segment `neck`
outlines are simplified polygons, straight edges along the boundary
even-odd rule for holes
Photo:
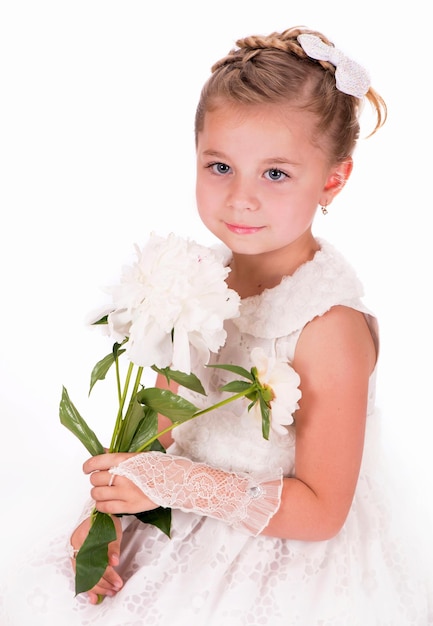
[[[290,276],[302,265],[313,258],[320,247],[316,240],[312,237],[305,241],[298,240],[285,248],[268,253],[253,255],[238,254],[234,253],[230,265],[231,271],[227,280],[228,286],[238,292],[241,298],[258,295],[266,289],[272,288],[278,285],[284,276]]]

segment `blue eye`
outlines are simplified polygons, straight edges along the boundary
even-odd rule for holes
[[[285,173],[280,170],[276,168],[271,168],[265,172],[265,175],[269,180],[274,181],[278,181],[282,180],[288,176]]]
[[[230,171],[231,167],[224,163],[219,162],[217,163],[213,163],[208,166],[214,173],[221,175],[227,174]]]

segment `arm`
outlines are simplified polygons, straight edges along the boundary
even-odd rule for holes
[[[304,330],[298,342],[294,365],[301,377],[303,397],[296,415],[297,431],[296,476],[284,479],[280,503],[281,479],[277,476],[253,477],[250,482],[246,475],[227,472],[191,461],[157,453],[146,453],[139,455],[104,455],[90,459],[84,466],[84,472],[92,473],[92,495],[101,511],[111,513],[140,511],[155,508],[157,504],[196,512],[223,520],[238,529],[254,534],[262,532],[268,535],[303,540],[323,540],[331,537],[339,531],[349,511],[358,477],[362,454],[367,401],[368,381],[376,359],[374,344],[363,315],[346,307],[335,307],[325,315],[312,321]],[[205,478],[197,482],[196,474]],[[115,487],[109,487],[110,480]]]
[[[322,540],[330,538],[338,532],[346,519],[353,497],[358,477],[362,455],[367,404],[369,377],[375,365],[376,353],[373,341],[363,314],[345,307],[335,307],[324,315],[315,319],[306,326],[298,341],[293,366],[300,375],[302,395],[300,407],[295,416],[297,437],[296,441],[295,478],[285,478],[281,506],[266,529],[264,534],[303,540]]]
[[[222,521],[242,532],[256,536],[266,527],[271,517],[280,505],[282,482],[282,470],[253,475],[241,472],[231,472],[212,467],[204,463],[195,462],[185,457],[151,451],[137,454],[125,453],[106,454],[92,457],[83,465],[84,473],[91,474],[90,480],[93,486],[91,494],[95,501],[97,510],[109,514],[132,513],[150,510],[159,506],[168,507],[211,517]]]

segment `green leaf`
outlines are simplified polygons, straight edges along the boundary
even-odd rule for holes
[[[156,439],[148,446],[148,450],[155,451],[164,452],[165,454],[166,450],[163,445],[162,445],[158,439]]]
[[[262,417],[262,433],[263,437],[267,440],[269,439],[270,421],[270,409],[268,405],[262,397],[261,395],[259,400],[260,404],[260,408]]]
[[[103,575],[108,564],[108,544],[116,539],[116,533],[114,524],[110,515],[104,513],[96,512],[88,535],[77,554],[76,559],[75,593],[77,594],[90,590],[96,585]]]
[[[196,406],[180,396],[168,390],[156,388],[144,388],[137,395],[137,401],[148,406],[155,411],[167,417],[173,422],[178,422],[180,423],[189,419],[199,410]]]
[[[167,382],[173,381],[184,387],[203,395],[207,395],[203,387],[201,382],[197,376],[193,373],[187,374],[183,372],[176,370],[172,370],[168,367],[164,368],[159,368],[153,365],[151,369],[152,369],[156,372],[165,376]]]
[[[117,341],[113,345],[112,351],[115,361],[124,351],[125,350],[121,350],[121,346],[129,340],[126,337],[120,345]]]
[[[108,324],[108,315],[109,314],[105,315],[101,318],[98,320],[94,322],[92,322],[92,325],[104,325]]]
[[[89,396],[95,384],[98,380],[103,380],[117,357],[121,355],[125,350],[123,349],[116,351],[116,355],[112,352],[98,362],[94,367],[91,373],[91,377],[89,393]]]
[[[144,523],[153,525],[157,527],[165,534],[170,538],[171,522],[171,509],[167,508],[159,507],[159,508],[135,514],[135,515],[140,521]]]
[[[140,405],[144,414],[144,415],[130,443],[127,451],[132,452],[139,451],[144,451],[146,447],[146,442],[150,439],[154,438],[158,431],[158,414],[152,409],[146,406]]]
[[[210,367],[222,369],[235,373],[253,382],[254,382],[254,378],[251,372],[240,366],[231,365],[227,364],[214,364],[212,365],[207,365],[207,367]]]
[[[251,392],[255,391],[255,386],[248,382],[244,381],[232,381],[221,387],[220,390],[228,392],[241,393],[247,390],[251,390]]]
[[[128,410],[123,420],[118,439],[118,444],[115,451],[120,452],[126,452],[131,451],[130,446],[138,428],[145,415],[145,408],[142,404],[138,403],[135,397],[130,403]]]
[[[60,422],[76,436],[87,449],[92,456],[105,453],[104,448],[95,434],[88,426],[84,419],[83,419],[70,399],[67,391],[64,386],[62,389],[62,395],[59,407]]]
[[[254,404],[258,401],[259,395],[259,393],[256,388],[250,393],[245,394],[245,397],[253,402],[251,403]]]

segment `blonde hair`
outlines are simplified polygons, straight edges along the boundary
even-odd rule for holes
[[[329,62],[315,60],[307,56],[296,38],[302,33],[318,35],[327,45],[333,45],[325,36],[318,32],[301,27],[293,27],[280,33],[276,32],[266,36],[251,36],[237,40],[235,49],[211,67],[212,73],[202,90],[196,112],[195,123],[195,139],[203,128],[205,112],[214,110],[223,102],[247,105],[270,103],[285,104],[310,112],[317,116],[317,130],[320,136],[326,137],[327,148],[332,161],[341,162],[352,154],[360,133],[359,117],[362,100],[337,90],[335,80],[335,67]],[[371,136],[385,123],[387,113],[386,104],[379,94],[370,87],[365,97],[372,106],[376,121]]]

